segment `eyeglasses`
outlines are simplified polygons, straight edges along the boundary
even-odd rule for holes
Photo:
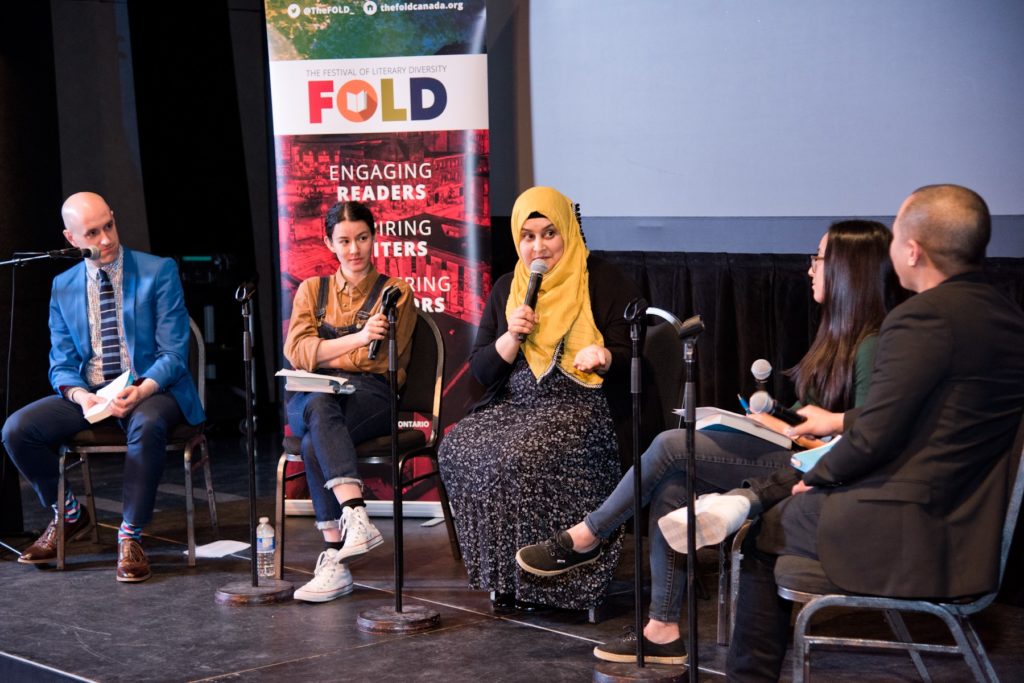
[[[819,262],[824,261],[825,257],[824,256],[820,256],[816,254],[810,254],[809,257],[810,263],[810,267],[812,270],[817,268]]]

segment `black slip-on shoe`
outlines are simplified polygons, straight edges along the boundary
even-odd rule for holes
[[[636,634],[632,628],[628,628],[624,634],[616,639],[595,647],[593,653],[595,657],[605,661],[627,663],[635,662],[637,645]],[[644,636],[644,661],[648,663],[675,665],[684,665],[687,661],[685,643],[682,637],[668,643],[662,644],[654,643]]]
[[[601,554],[602,550],[600,541],[592,550],[584,552],[577,552],[572,549],[572,541],[568,532],[563,530],[558,532],[551,538],[543,542],[521,548],[516,555],[516,560],[519,566],[526,572],[540,576],[553,576],[561,574],[570,570],[596,561]]]

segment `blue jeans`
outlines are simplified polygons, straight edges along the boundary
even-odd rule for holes
[[[674,622],[680,619],[685,585],[685,562],[666,542],[657,524],[657,519],[686,504],[686,432],[680,428],[660,433],[641,457],[641,496],[643,505],[649,504],[649,533],[652,592],[649,616],[659,621]],[[698,479],[695,485],[697,493],[729,490],[747,484],[753,486],[760,496],[759,486],[765,486],[764,494],[774,499],[785,488],[775,480],[767,477],[789,463],[792,452],[760,439],[740,433],[698,431],[695,435],[695,449]],[[590,531],[600,538],[607,538],[633,515],[634,469],[630,468],[604,503],[585,518],[584,523]]]
[[[349,483],[361,485],[357,467],[356,443],[390,433],[390,391],[386,379],[380,375],[363,374],[347,376],[349,382],[355,385],[356,391],[348,396],[311,392],[294,394],[287,404],[288,421],[293,433],[300,438],[305,470],[318,528],[337,528],[342,509],[332,490],[335,485]]]
[[[59,445],[77,433],[90,427],[79,405],[60,396],[52,395],[31,403],[12,414],[3,427],[3,442],[12,460],[34,489],[42,505],[48,507],[56,504],[59,473]],[[157,393],[138,404],[128,417],[116,421],[128,436],[123,477],[123,518],[130,524],[141,527],[151,522],[157,488],[165,464],[167,436],[173,427],[184,420],[176,400],[169,393]]]

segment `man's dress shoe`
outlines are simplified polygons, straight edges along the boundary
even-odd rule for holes
[[[117,582],[139,582],[147,580],[151,575],[150,566],[147,558],[140,543],[134,539],[128,538],[118,542],[118,558],[116,574]]]
[[[38,564],[55,563],[57,556],[57,529],[58,523],[56,515],[38,539],[18,557],[18,562],[29,564]],[[65,522],[65,537],[68,542],[82,535],[91,528],[91,516],[88,508],[83,505],[80,509],[79,519],[74,522]]]

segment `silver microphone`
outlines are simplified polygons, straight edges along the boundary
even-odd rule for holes
[[[46,251],[46,255],[52,258],[80,258],[97,259],[100,255],[100,250],[95,247],[77,248],[79,247],[71,247],[66,249]]]
[[[767,390],[767,381],[771,374],[773,369],[771,364],[764,358],[755,360],[750,369],[756,383],[758,390],[763,391]]]

